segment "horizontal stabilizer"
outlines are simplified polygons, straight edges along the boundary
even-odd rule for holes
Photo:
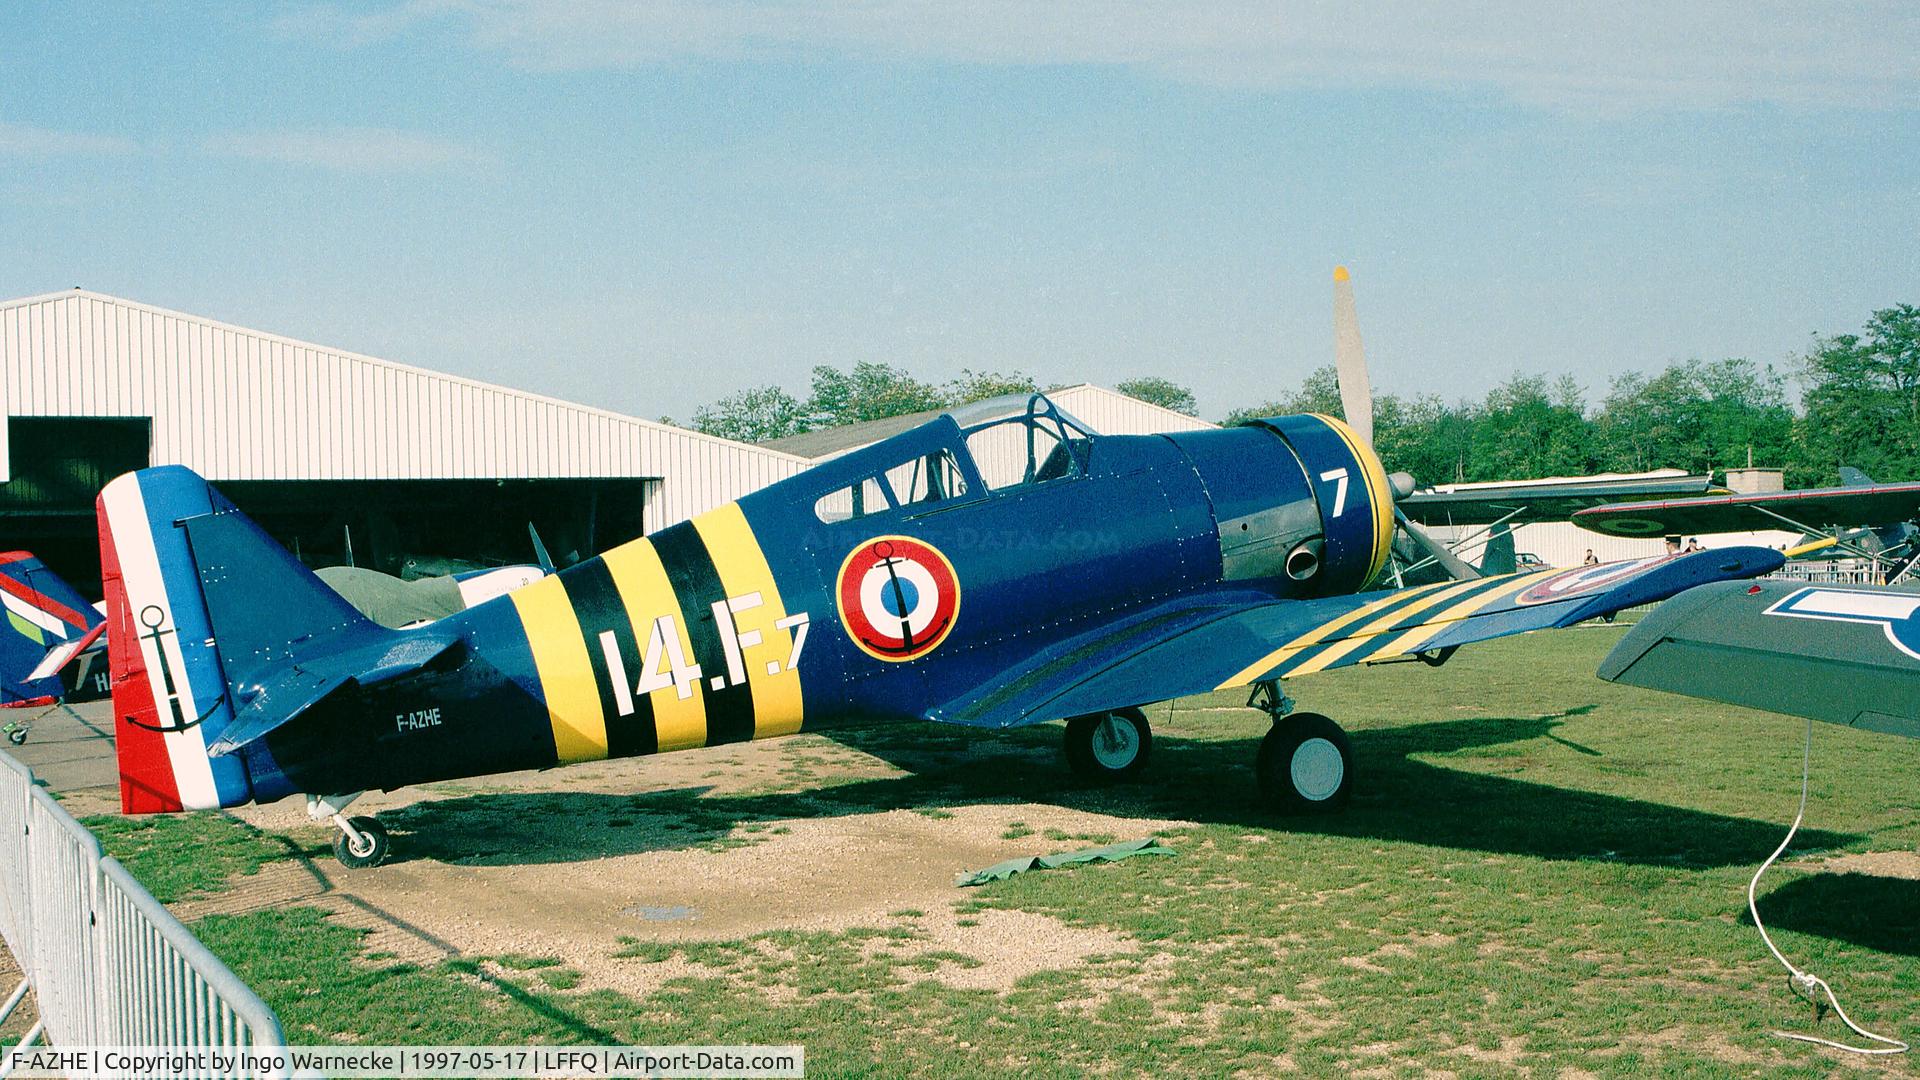
[[[77,655],[95,644],[103,636],[107,624],[103,621],[96,625],[82,637],[55,647],[46,656],[28,675],[25,680],[30,683],[53,677]]]
[[[357,687],[371,686],[419,672],[451,653],[464,653],[460,637],[423,632],[346,650],[284,666],[237,709],[233,723],[207,749],[209,756],[218,757],[233,753],[296,718],[332,694]]]

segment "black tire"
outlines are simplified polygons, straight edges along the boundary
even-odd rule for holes
[[[354,829],[361,834],[365,842],[365,849],[356,849],[345,832],[338,833],[334,840],[333,847],[337,860],[348,869],[361,869],[377,866],[387,858],[389,851],[389,838],[386,830],[375,818],[362,816],[349,819]]]
[[[16,746],[23,745],[27,740],[28,734],[27,729],[23,727],[18,727],[7,732],[8,741]]]
[[[1337,811],[1346,805],[1351,795],[1355,770],[1350,740],[1342,728],[1326,716],[1313,713],[1297,713],[1280,719],[1262,742],[1255,765],[1261,796],[1270,808],[1284,814],[1322,813]]]
[[[1105,783],[1129,780],[1138,776],[1146,767],[1151,755],[1152,737],[1149,722],[1139,708],[1126,708],[1105,713],[1074,717],[1068,721],[1065,736],[1065,756],[1073,772],[1082,779]]]

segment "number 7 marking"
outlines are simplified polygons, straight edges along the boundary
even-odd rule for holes
[[[794,630],[792,649],[784,670],[791,671],[797,667],[808,631],[809,615],[803,611],[778,620],[774,624],[777,629],[790,629]]]
[[[1344,467],[1322,472],[1319,478],[1323,481],[1336,481],[1334,504],[1331,516],[1338,517],[1343,513],[1348,489],[1349,477],[1348,470]]]

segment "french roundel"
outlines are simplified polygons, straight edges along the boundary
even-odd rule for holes
[[[1654,556],[1631,561],[1574,568],[1541,580],[1515,597],[1516,604],[1527,605],[1545,603],[1601,589],[1633,575],[1655,564],[1669,560],[1672,556]]]
[[[953,627],[959,609],[960,587],[951,563],[933,546],[906,536],[882,536],[865,541],[848,556],[840,569],[836,591],[841,622],[854,643],[868,654],[884,661],[906,661],[928,654],[942,642]]]

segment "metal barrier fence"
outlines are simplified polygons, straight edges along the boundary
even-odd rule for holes
[[[21,1045],[43,1036],[54,1046],[111,1045],[167,1045],[200,1048],[272,1047],[286,1045],[274,1012],[115,859],[104,855],[97,839],[36,783],[29,768],[0,752],[0,932],[31,986],[40,1018]]]
[[[1880,570],[1867,560],[1825,560],[1821,561],[1801,560],[1790,562],[1770,576],[1779,579],[1797,580],[1815,584],[1877,584],[1880,579]]]

